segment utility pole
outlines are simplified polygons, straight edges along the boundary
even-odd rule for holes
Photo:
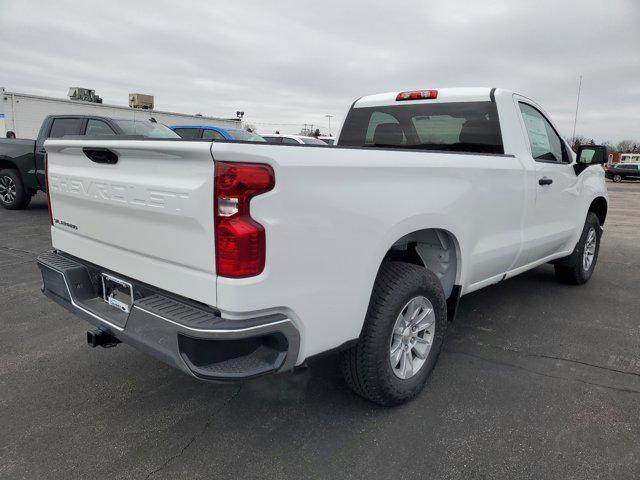
[[[577,97],[576,109],[574,117],[574,122],[572,139],[573,141],[575,140],[576,128],[578,111],[579,107],[581,88],[582,79],[582,75],[580,75],[579,79],[579,83]]]
[[[328,118],[328,122],[329,136],[332,136],[331,131],[331,119],[333,116],[334,115],[326,114],[325,117]]]

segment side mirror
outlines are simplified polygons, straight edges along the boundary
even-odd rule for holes
[[[608,159],[608,154],[607,147],[598,145],[582,145],[578,147],[577,156],[577,163],[583,165],[587,166],[595,164],[602,164],[607,163]]]

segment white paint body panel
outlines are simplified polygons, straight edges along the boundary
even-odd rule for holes
[[[450,232],[455,237],[459,264],[456,279],[465,294],[571,252],[579,236],[592,199],[607,196],[602,169],[594,165],[576,177],[571,165],[559,165],[558,171],[549,172],[533,160],[512,93],[497,89],[495,93],[506,155],[485,155],[392,150],[217,142],[123,141],[102,142],[57,140],[47,142],[51,175],[67,175],[87,179],[99,179],[161,189],[177,189],[190,195],[181,211],[158,210],[97,200],[79,202],[78,197],[51,188],[53,214],[79,226],[77,233],[58,225],[52,228],[53,243],[56,248],[156,286],[217,307],[226,319],[245,318],[259,313],[282,312],[294,321],[302,336],[298,364],[307,357],[338,346],[359,336],[378,269],[387,251],[399,238],[422,229],[437,228]],[[216,278],[214,271],[212,156],[215,161],[268,163],[275,170],[275,189],[251,200],[252,216],[266,228],[266,267],[260,275],[245,279]],[[109,165],[99,169],[80,154],[79,146],[108,144],[121,152],[122,171],[106,174]],[[438,101],[489,100],[489,89],[464,89],[458,98],[449,90],[439,95]],[[537,178],[543,174],[558,176],[562,188],[551,195],[540,191]],[[360,99],[358,105],[384,104],[398,92]],[[567,202],[550,214],[554,202]],[[82,233],[88,222],[93,222],[89,233]]]

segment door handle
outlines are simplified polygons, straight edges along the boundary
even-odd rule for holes
[[[553,182],[553,180],[547,177],[542,177],[544,178],[539,179],[539,185],[543,186],[546,185],[551,185]]]

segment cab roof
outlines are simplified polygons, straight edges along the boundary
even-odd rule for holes
[[[481,101],[492,101],[497,88],[485,87],[443,88],[425,88],[410,90],[402,90],[365,96],[360,98],[354,103],[352,108],[358,108],[378,106],[400,105],[406,103],[439,103],[458,102]],[[396,97],[403,92],[419,91],[420,90],[432,90],[437,91],[437,98],[420,99],[401,101],[397,101]],[[503,92],[505,90],[499,89]]]

